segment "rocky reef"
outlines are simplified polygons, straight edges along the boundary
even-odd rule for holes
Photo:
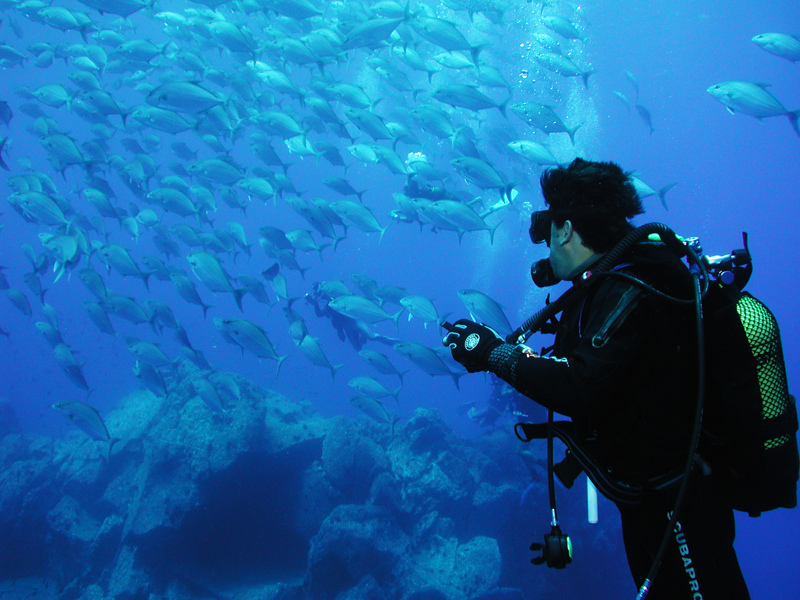
[[[213,412],[192,390],[193,371],[186,371],[163,399],[144,391],[131,394],[105,420],[113,442],[96,442],[78,429],[62,439],[26,437],[16,426],[4,429],[0,445],[0,585],[9,599],[34,585],[41,597],[143,599],[249,598],[263,600],[353,600],[389,598],[423,600],[517,600],[552,588],[548,575],[528,563],[533,521],[547,526],[547,502],[542,458],[523,460],[511,431],[493,430],[474,442],[457,437],[435,411],[419,409],[410,420],[392,427],[365,419],[322,418],[309,403],[297,402],[236,377],[239,394],[228,402],[226,412]],[[595,531],[593,545],[610,545]]]

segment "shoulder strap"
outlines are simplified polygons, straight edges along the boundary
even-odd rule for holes
[[[619,329],[629,315],[634,309],[643,293],[639,288],[631,287],[623,293],[614,309],[609,313],[601,327],[592,338],[591,342],[593,347],[600,348],[604,346],[612,335]]]

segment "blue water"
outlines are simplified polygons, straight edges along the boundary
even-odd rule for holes
[[[306,275],[284,269],[290,296],[332,364],[344,364],[333,382],[327,370],[313,365],[294,347],[277,299],[271,310],[246,296],[242,315],[229,294],[214,294],[193,276],[184,257],[171,260],[188,273],[211,310],[204,321],[201,309],[180,299],[171,283],[151,279],[148,291],[139,280],[107,272],[96,256],[91,262],[111,290],[141,301],[152,297],[169,304],[196,347],[216,369],[237,374],[292,398],[309,400],[322,415],[360,415],[347,400],[354,395],[346,382],[357,375],[371,375],[394,389],[397,377],[377,375],[302,299],[316,282],[339,279],[359,293],[350,276],[355,273],[433,300],[440,315],[467,316],[456,291],[477,288],[501,303],[514,326],[542,305],[547,292],[532,287],[527,269],[543,250],[529,245],[526,229],[530,211],[542,205],[537,183],[539,168],[509,151],[505,142],[523,138],[547,142],[560,161],[579,157],[617,162],[656,189],[676,183],[666,195],[668,211],[653,196],[645,200],[647,212],[638,222],[663,221],[681,234],[698,236],[709,254],[724,254],[741,245],[741,231],[748,231],[756,269],[748,288],[771,308],[781,325],[790,386],[798,384],[800,329],[794,313],[800,286],[794,276],[800,179],[800,139],[784,116],[758,120],[745,114],[732,115],[706,91],[710,85],[731,79],[765,83],[788,110],[800,109],[799,65],[767,53],[749,40],[759,32],[800,32],[797,8],[793,2],[660,1],[647,4],[624,0],[617,2],[555,3],[543,12],[565,16],[578,25],[586,41],[559,40],[580,68],[596,70],[585,89],[580,80],[550,73],[533,61],[534,32],[543,31],[537,3],[508,2],[503,27],[430,3],[444,17],[453,19],[469,40],[490,42],[480,56],[501,71],[512,87],[512,103],[528,100],[551,104],[570,128],[581,123],[573,146],[566,135],[537,133],[509,111],[507,121],[494,109],[473,112],[440,104],[428,97],[431,87],[469,78],[442,70],[429,85],[424,74],[404,69],[421,92],[418,99],[448,109],[456,123],[469,125],[492,165],[520,190],[513,207],[504,210],[492,245],[486,231],[465,233],[460,244],[455,233],[394,222],[382,237],[350,227],[347,238],[322,254],[296,254]],[[21,249],[24,242],[43,252],[37,235],[53,228],[23,221],[5,201],[1,206],[0,263],[11,287],[23,291],[34,309],[27,319],[6,299],[0,299],[0,346],[1,398],[11,401],[27,433],[60,437],[72,428],[50,405],[65,400],[88,402],[106,415],[139,384],[132,371],[135,360],[124,342],[128,335],[155,342],[172,358],[181,348],[167,329],[160,337],[148,327],[112,318],[118,337],[102,334],[89,320],[81,302],[94,299],[76,275],[86,262],[56,282],[52,270],[41,277],[45,301],[55,309],[62,337],[81,363],[91,394],[74,386],[62,373],[50,349],[33,325],[42,318],[41,303],[22,281],[30,266]],[[2,2],[0,40],[28,55],[25,65],[3,68],[3,98],[15,113],[8,127],[0,123],[0,136],[9,138],[2,153],[11,175],[25,172],[24,160],[50,176],[76,213],[98,219],[97,213],[81,194],[85,172],[79,165],[55,172],[31,127],[34,120],[19,108],[26,101],[37,105],[78,143],[91,139],[87,124],[64,107],[54,108],[23,96],[45,84],[60,83],[74,91],[66,75],[75,68],[58,58],[49,66],[37,68],[27,47],[32,43],[82,44],[79,32],[59,30],[28,17],[11,3]],[[800,530],[797,511],[778,511],[755,520],[737,514],[737,551],[753,598],[800,597],[797,540]],[[344,198],[320,183],[326,177],[347,177],[383,227],[389,223],[393,193],[401,191],[406,178],[380,165],[363,164],[346,151],[347,141],[312,131],[308,138],[336,144],[348,164],[347,172],[323,160],[289,154],[280,137],[272,137],[273,146],[291,166],[287,174],[303,197]],[[459,413],[458,406],[471,401],[482,407],[492,390],[488,376],[464,376],[457,391],[449,377],[429,377],[387,346],[373,345],[402,370],[410,369],[394,409],[405,420],[419,407],[438,409],[457,432],[474,437],[481,429]],[[252,200],[246,216],[217,200],[216,227],[235,219],[245,227],[253,256],[221,256],[229,273],[259,275],[275,262],[258,247],[258,228],[268,224],[285,230],[311,227],[279,197],[275,203]],[[373,99],[385,97],[373,110],[388,120],[402,120],[413,99],[387,86],[364,61],[372,55],[392,56],[363,49],[351,52],[351,62],[325,67],[332,80],[360,83]],[[134,13],[126,24],[74,1],[58,4],[86,12],[99,27],[118,29],[126,39],[143,38],[162,45],[171,39],[153,13],[203,9],[193,2],[159,2],[154,10]],[[262,325],[281,355],[291,353],[276,378],[274,361],[261,360],[226,343],[213,326],[212,317],[242,317]],[[398,156],[420,151],[448,175],[445,188],[498,200],[497,190],[480,190],[459,176],[448,163],[455,156],[450,143],[417,130],[423,146],[397,144]],[[387,321],[373,327],[380,334],[437,348],[441,332],[403,314],[397,328]],[[171,141],[183,140],[206,159],[217,155],[191,131],[174,135],[144,129],[162,138],[161,148],[152,152],[159,178],[170,174]],[[143,105],[145,95],[127,75],[107,74],[100,79],[118,103],[130,109]],[[112,220],[104,219],[109,241],[128,248],[135,260],[157,252],[145,227],[137,242]],[[138,136],[131,118],[126,132],[118,115],[110,115],[109,153],[131,160],[119,139]],[[232,157],[246,169],[265,166],[249,152],[250,124],[237,142],[222,141]],[[100,169],[117,194],[117,206],[149,207],[124,186],[112,167]],[[210,48],[201,55],[208,65],[232,74],[246,60]],[[631,72],[639,83],[638,102],[652,114],[652,134],[632,105],[629,109],[613,92],[623,93],[633,105],[636,92],[623,71]],[[171,59],[162,56],[145,81],[157,86]],[[296,100],[272,91],[285,112],[306,114]],[[314,68],[291,66],[293,80],[305,87]],[[623,555],[606,557],[616,573],[625,572]],[[507,96],[504,89],[483,90],[499,102]],[[239,15],[245,23],[264,25],[263,17]],[[218,9],[221,14],[234,19],[233,2]],[[167,214],[163,223],[197,222]],[[601,507],[601,523],[614,510],[605,502]],[[328,14],[344,10],[341,4],[331,3]],[[4,198],[12,191],[0,177]],[[105,241],[96,231],[89,238]],[[364,134],[356,141],[373,142]]]

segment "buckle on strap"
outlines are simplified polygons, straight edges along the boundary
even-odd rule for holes
[[[621,327],[625,320],[638,304],[639,298],[642,294],[641,290],[631,287],[625,291],[618,301],[613,311],[608,316],[603,324],[593,337],[591,342],[593,347],[600,348],[604,346],[612,335]]]
[[[641,483],[628,483],[612,479],[607,471],[593,460],[573,436],[573,423],[565,421],[556,421],[550,428],[547,423],[538,424],[530,423],[517,423],[514,428],[515,433],[522,442],[529,442],[535,439],[545,439],[552,435],[559,438],[568,448],[566,458],[553,471],[568,489],[572,485],[580,472],[577,467],[579,465],[599,491],[608,499],[618,504],[635,505],[640,503],[645,492],[655,492],[669,489],[681,479],[684,470],[679,468]]]

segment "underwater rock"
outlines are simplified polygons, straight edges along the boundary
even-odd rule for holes
[[[172,382],[166,399],[143,391],[129,395],[104,419],[115,445],[93,441],[77,429],[56,441],[10,434],[0,440],[0,534],[25,561],[0,548],[0,579],[22,572],[48,572],[63,590],[62,600],[76,600],[94,583],[105,597],[185,599],[221,597],[216,587],[243,580],[254,581],[236,596],[264,600],[369,600],[382,598],[466,600],[496,592],[502,565],[499,548],[509,546],[504,536],[518,502],[526,469],[516,456],[504,465],[456,435],[435,411],[421,409],[391,436],[386,428],[365,419],[323,419],[311,406],[237,380],[241,395],[227,398],[224,412],[215,411],[197,396],[191,377],[208,377],[203,372],[183,364],[183,379]]]
[[[495,486],[482,481],[478,486],[473,497],[472,507],[468,521],[468,530],[474,534],[490,535],[496,534],[511,517],[514,509],[519,504],[520,492],[519,487],[506,484]]]
[[[521,589],[514,588],[498,588],[478,595],[469,600],[522,600],[526,599]]]
[[[463,520],[468,512],[477,483],[471,467],[469,448],[457,440],[448,426],[434,410],[418,409],[412,418],[399,430],[387,449],[391,470],[402,486],[402,496],[417,516],[434,511],[448,515],[457,520]]]
[[[301,452],[304,447],[313,446],[318,455],[318,445],[313,442],[320,442],[331,426],[331,421],[320,416],[314,409],[310,402],[299,402],[290,400],[275,394],[266,405],[264,420],[264,447],[266,452],[271,453],[294,451]]]
[[[485,537],[476,537],[461,545],[457,538],[446,538],[434,536],[423,547],[415,549],[399,566],[397,576],[403,583],[405,590],[415,590],[421,593],[426,590],[426,594],[433,594],[432,590],[439,590],[447,600],[469,600],[475,596],[495,589],[502,570],[502,560],[496,539]]]
[[[0,541],[0,579],[17,578],[20,574],[42,572],[47,563],[47,550],[44,545],[48,532],[46,515],[48,510],[60,500],[61,492],[53,483],[58,469],[52,463],[53,445],[51,440],[27,437],[17,434],[10,434],[0,440]]]
[[[307,468],[302,475],[301,490],[298,502],[297,512],[294,519],[296,531],[306,540],[310,540],[318,531],[323,522],[336,506],[346,503],[344,494],[333,486],[322,467],[321,462],[316,462]]]
[[[342,593],[337,596],[335,600],[383,600],[388,596],[371,575],[366,575],[361,579],[357,585]]]
[[[369,436],[367,427],[372,425],[364,421],[354,421],[343,418],[337,418],[324,440],[322,450],[322,461],[324,469],[331,483],[345,494],[351,503],[364,502],[377,474],[388,469],[389,463],[384,449]]]
[[[393,573],[396,565],[404,555],[409,545],[409,539],[386,510],[379,507],[358,505],[341,505],[334,509],[325,521],[311,544],[305,581],[305,587],[310,598],[319,599],[335,598],[339,593],[357,586],[365,576],[371,576],[385,592],[385,597],[399,597],[397,583]]]
[[[51,532],[60,534],[68,539],[72,539],[80,543],[91,542],[97,535],[100,529],[100,524],[96,521],[85,511],[77,500],[69,495],[64,495],[61,500],[47,515],[47,522]]]
[[[409,595],[406,600],[447,600],[447,596],[436,588],[431,587],[428,587],[418,590]]]
[[[496,539],[485,537],[477,537],[458,547],[449,582],[454,593],[462,593],[464,598],[472,598],[479,594],[482,594],[496,587],[499,580],[502,568],[502,560]]]

